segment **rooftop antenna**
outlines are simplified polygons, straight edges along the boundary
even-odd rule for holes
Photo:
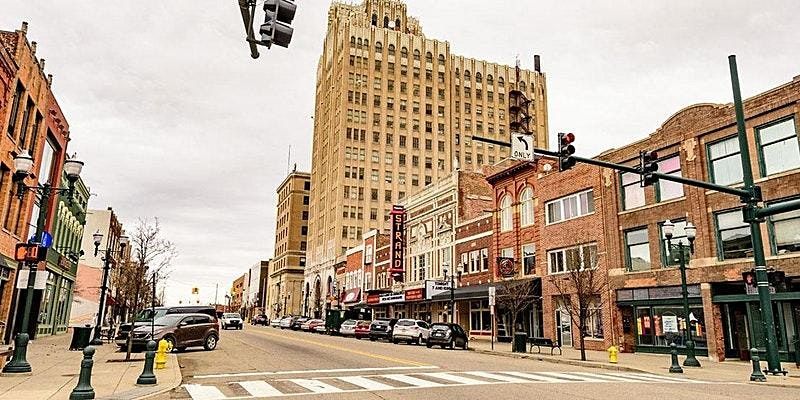
[[[289,144],[288,147],[287,166],[287,174],[290,173],[291,169],[291,144]]]
[[[520,61],[519,54],[517,54],[515,58],[515,86],[517,90],[519,90],[520,74]]]

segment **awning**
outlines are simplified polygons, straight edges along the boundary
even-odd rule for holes
[[[482,285],[464,286],[456,288],[453,293],[456,300],[471,299],[488,298],[488,289],[492,284],[480,284]],[[433,301],[450,301],[450,291],[434,295],[431,299]]]
[[[340,296],[340,303],[355,303],[359,302],[361,298],[360,294],[360,288],[354,288],[344,291]]]

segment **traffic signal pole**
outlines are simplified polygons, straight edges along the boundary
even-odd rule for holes
[[[557,159],[568,156],[578,162],[635,174],[649,174],[655,180],[664,180],[732,195],[739,197],[743,204],[743,221],[749,223],[750,227],[759,300],[762,318],[762,330],[765,341],[768,372],[774,375],[787,373],[780,364],[774,318],[761,230],[761,223],[765,221],[765,217],[785,212],[800,210],[800,199],[784,202],[778,205],[761,207],[759,204],[763,203],[760,186],[755,185],[750,160],[750,154],[746,135],[743,105],[740,92],[735,56],[731,55],[729,61],[742,167],[744,188],[740,189],[688,178],[643,170],[642,166],[630,166],[594,159],[562,154],[558,151],[534,148],[533,153]],[[511,148],[511,143],[495,139],[473,136],[474,140]]]

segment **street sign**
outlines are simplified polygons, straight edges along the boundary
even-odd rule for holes
[[[41,246],[45,248],[49,248],[52,246],[53,242],[53,237],[49,232],[43,231],[45,232],[42,232]]]
[[[511,140],[511,148],[512,146],[511,158],[517,159],[517,160],[534,161],[534,150],[533,135],[516,133],[512,133]]]
[[[492,309],[493,310],[496,303],[496,287],[492,286],[488,288],[489,304]]]

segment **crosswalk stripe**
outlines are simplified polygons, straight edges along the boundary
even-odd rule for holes
[[[571,381],[594,382],[607,382],[607,380],[600,379],[596,378],[577,375],[570,373],[551,372],[538,372],[541,374],[558,378],[563,378],[564,380]]]
[[[639,375],[628,373],[609,373],[609,375],[625,377],[631,379],[636,379],[640,381],[653,382],[663,382],[667,379],[662,379],[661,377],[653,375],[643,374]]]
[[[388,390],[396,388],[394,387],[365,377],[359,376],[349,376],[345,377],[338,377],[335,378],[344,381],[368,390]]]
[[[442,386],[442,384],[435,382],[421,379],[406,375],[398,374],[391,374],[387,375],[383,375],[383,377],[415,386],[420,387],[431,387]]]
[[[531,380],[535,381],[556,383],[559,382],[564,382],[564,380],[556,378],[529,373],[514,371],[503,371],[504,374],[511,375]]]
[[[422,373],[418,375],[428,376],[436,378],[459,383],[464,384],[472,384],[470,385],[479,384],[485,384],[489,382],[477,380],[470,378],[447,373],[440,372],[442,373]]]
[[[329,384],[313,379],[290,379],[289,381],[294,383],[307,389],[315,393],[331,393],[342,392],[343,390]]]
[[[512,383],[523,383],[528,382],[527,380],[518,378],[519,377],[514,377],[503,375],[488,372],[478,371],[465,371],[464,373],[485,378],[493,379],[505,382]]]
[[[640,380],[626,377],[609,375],[607,374],[598,374],[587,372],[573,372],[576,374],[584,375],[597,378],[602,379],[609,382],[641,382]]]
[[[690,382],[700,382],[688,379],[669,376],[656,375],[640,373],[627,373],[624,375],[630,376],[636,378],[656,378],[662,381],[666,380],[668,381],[672,381],[685,383]]]
[[[187,384],[183,386],[189,394],[192,399],[197,400],[221,400],[227,398],[219,389],[213,386],[209,386],[194,384]]]
[[[244,388],[247,392],[256,397],[267,397],[280,396],[284,394],[264,381],[244,381],[242,382],[235,382]]]

